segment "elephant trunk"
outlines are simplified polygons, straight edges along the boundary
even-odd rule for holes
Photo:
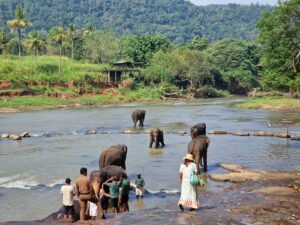
[[[154,138],[155,148],[158,148],[159,146],[159,144],[158,137],[156,137]]]
[[[92,181],[92,183],[91,184],[95,194],[98,199],[99,199],[100,195],[100,188],[102,184],[101,185],[99,181]]]

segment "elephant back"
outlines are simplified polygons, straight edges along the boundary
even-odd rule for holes
[[[125,145],[115,145],[117,146],[112,146],[107,149],[100,154],[99,159],[99,169],[101,169],[107,166],[112,165],[125,167],[123,168],[126,169],[125,164],[127,153],[127,146]]]

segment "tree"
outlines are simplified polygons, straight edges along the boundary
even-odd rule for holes
[[[21,56],[21,29],[23,29],[27,27],[32,25],[32,23],[28,20],[26,19],[26,15],[24,10],[22,8],[18,7],[17,8],[15,14],[16,14],[16,18],[12,20],[9,20],[8,19],[7,24],[12,31],[17,30],[18,34],[18,38],[19,52],[19,60]]]
[[[70,24],[68,27],[67,32],[67,36],[68,38],[71,42],[71,58],[73,61],[74,57],[74,40],[76,36],[76,31],[75,26],[74,24]]]
[[[209,45],[209,42],[207,38],[199,37],[194,37],[188,45],[188,48],[194,50],[202,51],[206,49]]]
[[[186,76],[191,88],[200,88],[198,87],[210,84],[208,85],[214,85],[214,78],[212,73],[211,72],[211,67],[209,63],[205,58],[203,53],[199,51],[195,50],[189,50],[184,53],[187,64],[187,68]]]
[[[30,37],[25,41],[26,46],[30,52],[34,51],[35,53],[36,58],[35,63],[35,69],[37,69],[37,62],[38,56],[41,51],[46,48],[46,41],[42,39],[38,32],[35,31],[31,32],[30,32],[28,36]]]
[[[61,65],[62,59],[61,61],[62,55],[62,45],[67,36],[67,34],[64,28],[65,27],[56,27],[50,31],[52,40],[57,44],[59,45],[59,67],[58,72],[61,73]]]
[[[132,36],[126,37],[125,41],[124,42],[124,52],[127,56],[131,57],[134,61],[135,62],[139,62],[144,64],[147,65],[150,61],[154,53],[160,51],[164,52],[170,48],[171,44],[169,40],[165,37],[158,35],[144,35],[140,36]]]
[[[272,12],[268,12],[264,14],[258,24],[258,28],[260,29],[260,34],[259,39],[263,46],[264,51],[263,52],[262,63],[263,69],[263,83],[265,87],[275,90],[285,91],[289,90],[291,94],[296,89],[300,90],[299,82],[300,78],[300,14],[299,10],[300,0],[290,0],[288,1],[279,1],[279,6]]]
[[[205,52],[207,55],[209,62],[213,65],[214,69],[217,69],[221,74],[222,78],[225,82],[227,84],[227,88],[233,93],[238,94],[244,94],[252,88],[258,85],[257,79],[258,71],[259,56],[257,48],[255,44],[240,40],[230,39],[225,39],[211,44]]]

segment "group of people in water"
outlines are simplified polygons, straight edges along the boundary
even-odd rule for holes
[[[70,222],[74,221],[75,210],[74,205],[74,197],[76,194],[79,200],[80,208],[80,220],[85,220],[88,218],[95,220],[98,215],[101,215],[101,219],[107,219],[105,215],[110,204],[112,208],[112,213],[121,213],[129,211],[129,207],[128,203],[129,197],[129,193],[131,189],[131,184],[130,179],[123,175],[119,177],[114,176],[105,181],[101,186],[99,199],[95,194],[92,187],[89,179],[87,176],[88,172],[86,168],[80,168],[80,176],[76,179],[75,186],[71,185],[71,178],[65,178],[65,184],[61,187],[60,194],[62,195],[63,203],[64,216],[64,220]],[[143,198],[144,194],[144,190],[145,182],[140,173],[137,173],[137,176],[134,182],[136,190],[136,198]],[[108,193],[104,190],[106,188],[110,189]]]

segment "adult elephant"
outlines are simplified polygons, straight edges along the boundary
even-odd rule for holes
[[[144,122],[146,111],[144,110],[139,109],[135,110],[132,114],[132,118],[134,127],[136,127],[137,120],[138,121],[140,122],[139,125],[141,127],[145,126],[144,125]]]
[[[107,166],[99,170],[95,170],[91,172],[90,177],[90,182],[96,196],[99,198],[100,190],[100,188],[105,181],[114,176],[120,177],[121,175],[125,175],[126,178],[127,176],[126,171],[122,169],[122,168],[118,166],[110,165],[111,166]],[[106,192],[108,191],[107,189]]]
[[[111,165],[120,166],[125,170],[126,170],[126,162],[127,150],[127,146],[125,145],[119,145],[121,144],[115,146],[111,146],[100,154],[99,161],[99,169],[101,169],[107,166]]]
[[[207,151],[210,143],[210,139],[206,136],[199,136],[194,138],[193,138],[188,145],[188,153],[192,154],[194,158],[194,159],[199,172],[200,171],[199,166],[199,164],[203,162],[203,171],[206,172],[207,172]]]
[[[206,134],[206,124],[204,123],[199,123],[195,125],[190,128],[190,131],[192,139],[200,135],[201,135],[205,136]]]
[[[157,148],[159,147],[159,144],[161,144],[163,148],[165,146],[164,141],[164,136],[163,131],[158,128],[155,128],[151,130],[150,135],[150,141],[149,148],[152,148],[154,142],[154,147]]]

